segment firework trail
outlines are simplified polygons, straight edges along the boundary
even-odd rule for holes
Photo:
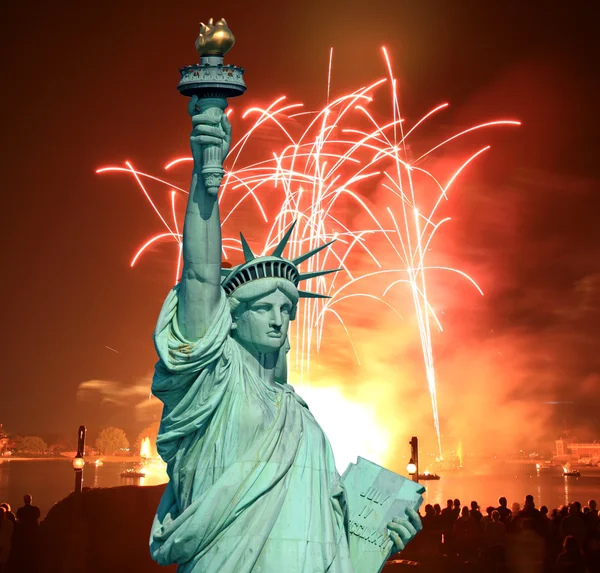
[[[334,245],[304,262],[303,274],[338,266],[343,272],[308,279],[306,290],[328,295],[330,299],[307,299],[299,306],[297,319],[292,325],[294,342],[290,364],[301,382],[309,373],[312,349],[320,350],[326,318],[329,314],[338,321],[346,333],[358,362],[360,358],[344,319],[343,302],[361,297],[375,300],[385,309],[400,313],[385,299],[390,289],[400,284],[409,286],[418,325],[440,459],[442,452],[431,329],[432,322],[442,331],[442,326],[427,297],[426,270],[444,270],[459,274],[483,294],[476,282],[460,269],[426,265],[426,254],[437,231],[449,218],[436,220],[436,212],[452,186],[466,167],[490,147],[483,147],[465,159],[444,184],[420,165],[432,153],[473,131],[499,125],[520,125],[515,120],[497,120],[475,126],[449,137],[413,160],[407,142],[416,129],[449,104],[438,105],[406,131],[400,112],[396,82],[387,52],[382,48],[389,76],[330,101],[331,53],[326,107],[316,112],[302,111],[302,103],[288,104],[283,95],[265,108],[251,107],[241,116],[254,121],[231,150],[219,200],[222,214],[224,260],[242,250],[237,229],[231,223],[232,214],[260,214],[266,230],[262,255],[272,250],[292,222],[298,222],[287,247],[289,260],[336,238]],[[145,241],[132,258],[132,267],[152,245],[167,241],[175,243],[177,250],[174,281],[180,278],[182,236],[175,201],[188,192],[160,177],[138,171],[129,161],[124,166],[100,168],[97,173],[124,172],[132,177],[161,221],[164,230]],[[243,166],[244,151],[249,141],[268,126],[275,126],[286,142],[281,151],[262,161]],[[379,122],[369,110],[375,92],[386,84],[390,87],[392,116],[387,122]],[[148,191],[146,183],[171,191],[170,214],[162,213]],[[437,194],[433,207],[427,208],[418,180],[433,184]],[[388,190],[391,203],[384,206],[371,204],[372,190],[380,187]],[[168,173],[190,163],[191,157],[181,157],[164,166]],[[377,278],[384,278],[387,282],[382,292],[376,292]],[[356,228],[357,213],[370,224]],[[396,263],[390,267],[390,251]]]

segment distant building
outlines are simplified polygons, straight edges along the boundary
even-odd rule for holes
[[[600,442],[584,443],[578,443],[571,440],[561,439],[556,440],[556,457],[561,458],[567,458],[573,460],[600,460]]]
[[[559,457],[569,457],[570,455],[569,451],[568,450],[568,443],[570,443],[566,440],[561,438],[561,439],[555,441],[556,447],[556,456]]]

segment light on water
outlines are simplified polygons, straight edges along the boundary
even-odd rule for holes
[[[447,498],[459,498],[464,506],[475,500],[484,508],[489,505],[497,505],[498,496],[506,496],[510,503],[517,501],[522,504],[526,495],[533,495],[537,506],[546,505],[551,509],[570,502],[579,501],[585,505],[589,499],[598,499],[600,492],[600,468],[589,467],[583,468],[581,478],[563,478],[561,466],[547,471],[537,471],[534,463],[503,462],[498,460],[483,460],[475,462],[467,458],[464,470],[440,472],[441,480],[424,482],[427,491],[424,496],[425,503],[440,503],[443,507]],[[21,507],[24,493],[30,493],[44,516],[56,502],[73,492],[74,474],[69,460],[0,461],[0,500],[9,502],[13,508]],[[100,467],[86,465],[84,472],[84,487],[113,487],[123,485],[135,485],[152,486],[166,482],[165,470],[154,472],[148,470],[145,478],[124,480],[119,476],[122,471],[132,466],[132,461],[125,460],[121,462],[106,462]],[[367,427],[363,422],[356,424],[351,434],[345,435],[343,446],[336,454],[337,469],[344,471],[349,461],[356,462],[356,451],[364,452],[375,461],[380,460],[389,444],[385,442],[378,444],[371,441],[374,437],[385,440],[384,434],[362,432]],[[324,428],[327,434],[338,435],[342,427],[336,427],[335,420],[351,412],[347,410],[337,416],[335,412],[346,407],[343,396],[336,396],[337,389],[316,391],[325,394],[327,399],[318,402],[330,404],[325,411],[322,407],[313,413],[319,421],[333,417],[331,427]],[[313,390],[301,392],[310,404]],[[359,419],[369,421],[362,411]]]

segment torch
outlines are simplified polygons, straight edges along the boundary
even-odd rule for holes
[[[228,104],[227,99],[243,94],[246,88],[243,78],[244,69],[231,65],[223,65],[224,56],[234,44],[235,39],[225,20],[221,19],[214,25],[211,17],[207,25],[200,23],[200,33],[195,44],[200,57],[200,63],[182,67],[179,71],[181,75],[178,90],[182,95],[189,97],[195,95],[199,98],[197,106],[198,111],[210,117],[216,126],[220,125],[222,115]],[[212,145],[205,145],[203,151],[203,159],[201,173],[206,191],[211,195],[216,195],[224,175],[220,147]]]

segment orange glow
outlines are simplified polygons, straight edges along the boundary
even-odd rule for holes
[[[142,439],[142,440],[140,448],[140,456],[143,458],[148,458],[152,457],[151,450],[150,438],[147,436]]]

